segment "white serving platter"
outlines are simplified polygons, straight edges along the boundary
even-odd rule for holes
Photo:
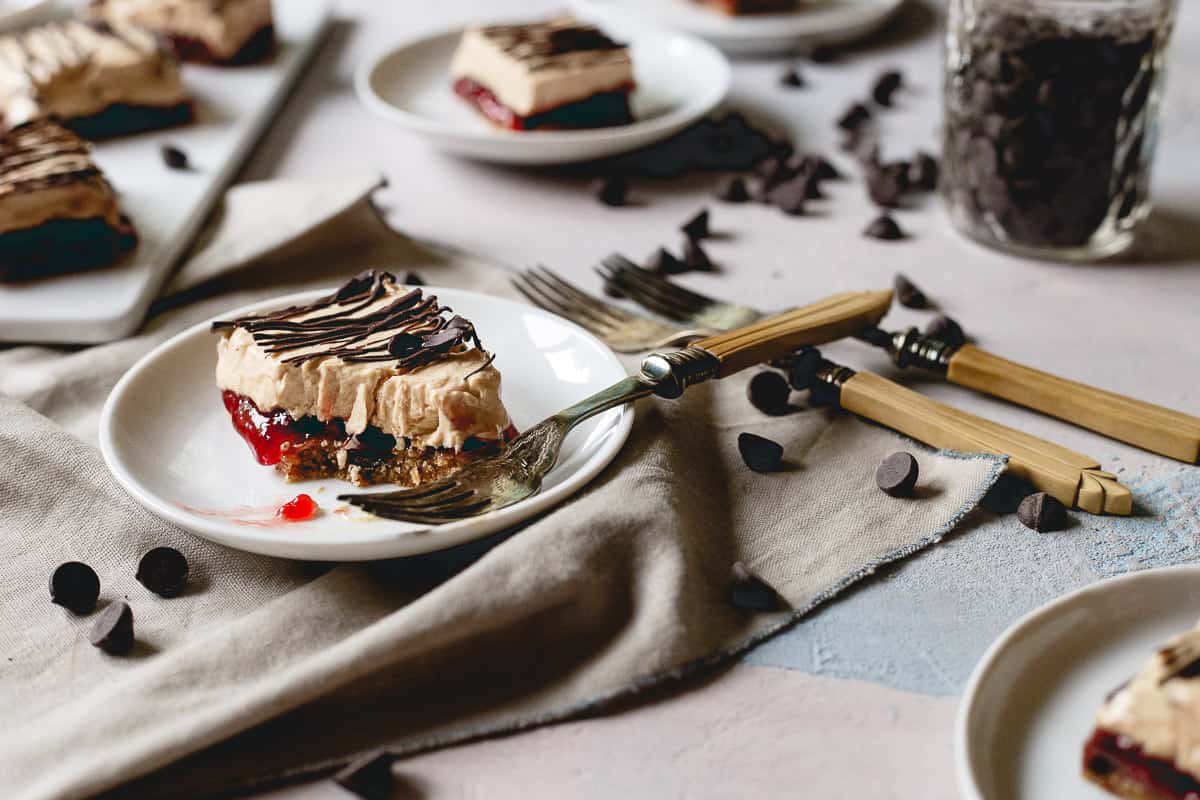
[[[95,146],[94,157],[118,192],[122,207],[136,227],[140,238],[138,247],[118,264],[104,269],[15,284],[0,284],[0,341],[84,344],[112,341],[134,333],[168,274],[184,254],[210,212],[277,111],[322,38],[330,8],[327,0],[274,0],[279,50],[268,63],[241,67],[218,67],[184,64],[184,79],[196,101],[197,119],[194,124],[105,141]],[[194,168],[190,171],[168,170],[160,154],[165,143],[184,150]]]
[[[1013,624],[987,652],[973,674],[960,707],[956,733],[956,764],[962,798],[969,800],[1100,800],[1112,797],[1081,777],[1083,745],[1091,734],[1095,715],[1109,693],[1137,672],[1166,640],[1193,627],[1200,618],[1200,567],[1192,565],[1151,570],[1106,580],[1051,602]]]
[[[355,561],[406,556],[448,548],[500,531],[548,510],[588,484],[616,456],[630,433],[634,415],[631,406],[613,409],[583,423],[566,438],[556,466],[546,477],[541,492],[519,503],[473,518],[434,528],[376,518],[337,502],[338,494],[359,491],[345,481],[328,480],[287,483],[273,468],[260,466],[233,427],[214,382],[216,342],[208,323],[201,323],[166,342],[135,365],[115,387],[104,408],[100,423],[100,446],[108,468],[134,498],[152,512],[200,536],[237,549],[285,558],[337,561]],[[502,399],[520,431],[627,377],[625,367],[603,343],[573,323],[529,305],[468,291],[425,287],[425,291],[474,322],[503,377]],[[283,524],[273,519],[275,507],[300,493],[308,493],[323,509],[313,521]],[[221,320],[314,300],[328,291],[283,297],[220,315]]]
[[[637,87],[630,99],[636,121],[627,125],[595,129],[512,132],[496,128],[453,92],[448,70],[463,29],[432,35],[399,45],[363,62],[356,75],[356,91],[368,108],[436,148],[460,156],[497,163],[535,165],[550,165],[598,159],[634,150],[666,138],[705,116],[723,101],[731,85],[731,68],[724,55],[707,43],[692,36],[619,22],[604,26],[609,33],[630,45]]]

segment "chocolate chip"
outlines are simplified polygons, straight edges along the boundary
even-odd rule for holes
[[[898,302],[904,307],[914,309],[925,309],[928,305],[928,299],[924,292],[911,281],[908,277],[901,273],[896,273],[894,280],[894,286]]]
[[[820,156],[810,156],[815,166],[814,173],[819,180],[838,180],[844,177],[829,160]]]
[[[866,106],[860,103],[854,103],[837,119],[837,126],[843,130],[848,131],[856,131],[860,129],[868,122],[872,119],[872,113]]]
[[[152,592],[166,598],[176,597],[182,592],[186,584],[189,571],[189,566],[187,560],[180,551],[170,547],[157,547],[147,552],[140,561],[136,575],[137,580]]]
[[[664,248],[659,248],[650,258],[645,265],[647,269],[660,275],[669,275],[680,274],[687,271],[687,266],[680,260]]]
[[[772,440],[749,433],[740,433],[738,439],[739,452],[746,466],[754,472],[763,473],[775,472],[779,469],[782,459],[783,447]]]
[[[777,610],[781,604],[777,592],[763,580],[754,574],[741,562],[733,564],[728,592],[728,601],[734,609],[747,612],[768,612]]]
[[[611,207],[620,207],[625,205],[629,188],[628,181],[621,175],[610,175],[595,180],[591,185],[591,190],[594,196],[602,203]]]
[[[904,195],[909,189],[908,176],[908,162],[893,162],[886,164],[881,164],[870,169],[867,177],[868,189],[871,199],[878,205],[889,208],[896,207],[900,205]]]
[[[922,191],[934,191],[937,187],[939,172],[939,166],[937,160],[927,153],[918,152],[909,166],[908,182],[912,187]]]
[[[716,192],[716,197],[724,202],[735,203],[744,203],[750,199],[750,195],[747,189],[745,181],[743,177],[735,175],[726,177],[719,185]]]
[[[1057,498],[1040,491],[1027,497],[1018,506],[1017,515],[1022,524],[1031,529],[1038,532],[1045,532],[1058,531],[1064,529],[1067,523],[1067,509]]]
[[[427,282],[416,273],[412,272],[408,272],[403,283],[410,286],[425,286]]]
[[[710,237],[709,218],[709,213],[707,209],[703,209],[684,224],[681,228],[682,232],[691,240],[698,241]]]
[[[393,337],[389,343],[388,348],[388,354],[399,358],[403,358],[416,352],[423,347],[424,343],[423,337],[417,334],[406,332],[400,332]]]
[[[683,248],[683,262],[689,269],[699,271],[715,271],[715,265],[700,245],[694,239],[686,238]]]
[[[766,201],[786,213],[793,216],[799,216],[805,214],[808,197],[808,188],[806,179],[802,176],[798,176],[782,183],[769,190],[766,195]]]
[[[394,778],[392,767],[396,757],[387,751],[377,751],[366,755],[352,762],[334,776],[334,781],[343,788],[365,800],[386,800],[390,797],[394,787]]]
[[[64,563],[57,567],[50,577],[49,590],[52,603],[59,605],[79,615],[87,614],[94,610],[100,589],[100,581],[94,569],[84,563],[73,561]]]
[[[836,48],[828,44],[819,44],[808,50],[807,58],[814,63],[823,64],[830,63],[836,60],[837,56],[837,52]]]
[[[769,371],[762,371],[755,375],[747,385],[747,396],[752,405],[765,414],[772,416],[779,416],[789,413],[792,409],[789,403],[790,393],[790,388],[786,379],[777,372]]]
[[[115,601],[106,607],[97,619],[89,635],[89,643],[113,655],[124,655],[132,649],[134,641],[134,628],[132,611],[127,602]]]
[[[816,383],[818,374],[824,363],[822,355],[818,349],[809,347],[800,351],[788,359],[787,380],[791,388],[797,391],[811,389]]]
[[[894,69],[880,75],[874,84],[872,90],[872,96],[876,103],[884,107],[891,107],[894,93],[901,88],[903,81],[902,74]]]
[[[961,326],[953,319],[944,315],[937,315],[924,330],[925,335],[942,342],[953,347],[960,347],[966,343],[966,336]]]
[[[906,497],[911,495],[916,484],[919,474],[919,466],[915,458],[911,454],[904,452],[897,452],[887,457],[877,469],[875,477],[877,485],[886,493],[894,497]]]
[[[800,88],[805,87],[806,83],[796,67],[791,66],[782,74],[779,81],[782,86],[789,88]]]
[[[191,170],[190,162],[186,153],[178,147],[171,145],[162,145],[160,152],[165,165],[169,168],[175,170]]]
[[[863,232],[864,236],[886,241],[895,241],[905,239],[906,235],[893,217],[887,214],[882,214],[871,222]]]

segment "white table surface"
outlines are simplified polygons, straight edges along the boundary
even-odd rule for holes
[[[712,206],[714,228],[734,234],[709,248],[725,273],[687,278],[697,288],[768,308],[844,289],[887,286],[898,269],[918,281],[988,349],[1066,375],[1200,415],[1200,82],[1200,8],[1185,2],[1173,49],[1162,143],[1153,191],[1158,205],[1141,257],[1103,266],[1066,266],[1013,259],[974,246],[951,231],[936,202],[897,215],[914,240],[886,245],[859,236],[873,215],[860,182],[834,186],[826,215],[795,220],[759,206],[722,206],[710,200],[711,177],[634,184],[640,208],[605,209],[586,194],[585,181],[558,173],[497,168],[443,157],[364,110],[354,97],[350,78],[360,59],[402,38],[486,17],[531,16],[559,5],[538,0],[453,0],[402,4],[341,0],[331,37],[243,175],[246,180],[378,169],[392,182],[381,196],[396,227],[516,264],[545,263],[595,288],[591,266],[614,248],[640,258],[661,244],[678,245],[677,226],[701,205]],[[938,382],[923,381],[928,394],[1096,456],[1132,486],[1150,515],[1130,521],[1083,517],[1081,526],[1054,538],[1030,534],[1011,517],[984,517],[944,544],[888,572],[709,681],[637,709],[418,757],[403,763],[405,797],[872,797],[936,799],[956,797],[951,756],[951,721],[968,673],[989,642],[1013,621],[1051,597],[1118,572],[1195,559],[1200,533],[1200,470],[1151,456],[1078,429]],[[918,146],[936,151],[940,72],[937,5],[911,0],[893,31],[829,65],[803,65],[810,88],[790,92],[777,86],[781,61],[738,61],[732,105],[788,129],[800,148],[836,155],[832,119],[886,67],[902,67],[910,84],[897,109],[883,117],[886,157],[908,156]],[[849,343],[830,349],[849,363],[892,374],[883,357]],[[274,792],[276,798],[346,797],[328,786],[309,785]],[[892,323],[924,320],[900,308]]]

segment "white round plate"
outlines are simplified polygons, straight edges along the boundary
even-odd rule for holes
[[[449,69],[462,29],[424,38],[389,51],[362,64],[356,75],[357,94],[367,107],[444,151],[489,162],[535,165],[561,164],[597,159],[624,153],[669,137],[712,111],[727,95],[731,82],[731,68],[723,54],[702,40],[680,34],[616,25],[605,28],[615,37],[630,44],[637,87],[630,99],[636,121],[629,125],[581,130],[513,132],[497,129],[452,90]]]
[[[961,793],[966,800],[1100,800],[1112,797],[1081,778],[1082,748],[1092,731],[1094,716],[1109,693],[1138,671],[1166,640],[1194,626],[1200,618],[1200,566],[1183,566],[1148,571],[1106,580],[1049,603],[1018,621],[990,648],[973,674],[959,710],[956,734],[956,763]]]
[[[337,494],[358,490],[346,482],[331,480],[287,484],[273,468],[259,466],[233,427],[213,381],[216,359],[215,340],[206,322],[173,337],[137,363],[115,387],[102,412],[99,441],[107,465],[118,480],[147,510],[200,536],[238,549],[287,558],[332,561],[355,561],[405,556],[447,548],[508,528],[556,505],[588,483],[615,457],[631,431],[633,415],[629,406],[612,410],[584,423],[566,439],[558,465],[547,475],[542,492],[523,502],[473,519],[432,528],[379,519],[352,509],[338,510]],[[467,291],[429,288],[443,303],[474,322],[503,376],[502,396],[515,424],[521,430],[626,377],[627,373],[615,356],[598,340],[574,324],[527,305]],[[310,494],[323,509],[315,519],[298,524],[273,521],[274,508],[300,493]],[[307,292],[238,309],[220,316],[225,319],[314,300],[329,292]]]
[[[729,16],[690,0],[572,0],[572,4],[581,14],[608,21],[623,19],[666,27],[701,37],[728,53],[739,55],[764,55],[788,52],[800,44],[813,43],[839,44],[866,36],[882,26],[905,0],[806,0],[803,9],[788,13]]]
[[[0,0],[0,30],[11,30],[23,27],[39,21],[42,15],[54,5],[55,0]]]

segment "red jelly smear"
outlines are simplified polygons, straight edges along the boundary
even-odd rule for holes
[[[294,447],[312,438],[326,435],[345,436],[336,423],[322,423],[309,417],[299,422],[283,411],[263,412],[247,397],[225,390],[222,394],[223,403],[230,414],[235,428],[249,446],[260,464],[270,466],[280,463],[285,446]]]
[[[1140,746],[1126,737],[1116,735],[1107,731],[1097,730],[1085,746],[1084,753],[1084,770],[1094,777],[1101,779],[1117,774],[1126,781],[1145,788],[1149,797],[1177,800],[1198,800],[1200,796],[1200,781],[1191,775],[1181,771],[1168,761],[1146,755]]]
[[[524,131],[540,128],[561,129],[608,127],[629,124],[633,119],[628,97],[630,87],[613,91],[599,93],[587,99],[568,104],[529,116],[522,116],[503,104],[489,88],[469,78],[459,78],[454,85],[454,91],[473,105],[493,123],[507,130]]]
[[[276,512],[277,517],[290,522],[301,522],[314,518],[319,508],[315,500],[308,494],[301,494],[279,507]]]

